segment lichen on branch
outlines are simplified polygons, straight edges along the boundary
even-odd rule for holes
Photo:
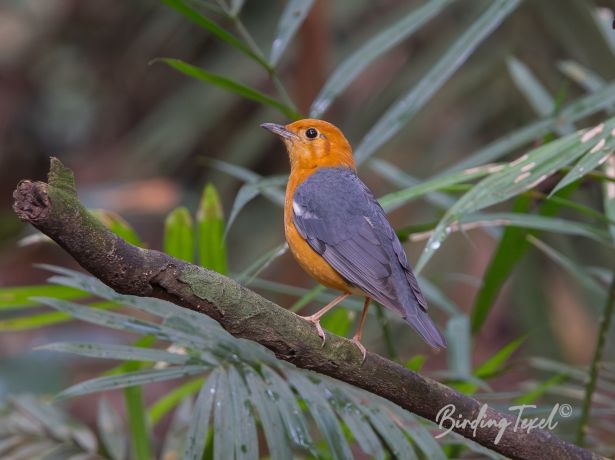
[[[432,421],[436,420],[438,412],[446,405],[453,404],[458,415],[467,420],[474,420],[483,406],[480,402],[442,384],[405,368],[374,353],[369,353],[362,364],[362,354],[352,342],[344,338],[328,334],[324,345],[312,324],[225,276],[171,257],[158,251],[140,248],[130,244],[104,227],[79,203],[73,172],[52,157],[48,183],[21,180],[14,193],[14,209],[19,218],[31,224],[58,243],[84,268],[119,293],[161,298],[214,318],[230,333],[237,337],[253,340],[272,350],[278,358],[349,383],[385,398],[414,413]],[[512,418],[488,407],[486,417],[496,423],[476,431],[469,425],[454,427],[456,432],[510,458],[599,459],[597,455],[560,439],[549,431],[535,430],[528,432],[507,429],[497,443],[498,421],[514,423]]]

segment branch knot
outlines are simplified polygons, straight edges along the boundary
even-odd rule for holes
[[[47,184],[40,182],[34,182],[27,180],[21,180],[13,193],[14,203],[13,208],[20,220],[30,222],[34,224],[38,222],[46,220],[51,210],[51,203],[48,194],[48,188]]]

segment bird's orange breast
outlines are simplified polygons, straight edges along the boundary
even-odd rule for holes
[[[296,188],[313,173],[316,169],[307,172],[303,171],[292,171],[286,190],[284,212],[284,216],[285,236],[292,254],[299,264],[308,274],[327,287],[345,292],[353,292],[352,288],[321,255],[314,251],[299,233],[294,223],[293,216],[293,198]]]

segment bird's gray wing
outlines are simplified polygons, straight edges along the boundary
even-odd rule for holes
[[[436,347],[444,347],[444,340],[426,312],[427,305],[414,276],[400,242],[381,208],[369,190],[351,170],[343,168],[324,168],[315,173],[296,189],[293,198],[293,215],[295,226],[302,237],[346,280],[385,306],[397,312],[413,326],[427,342]]]

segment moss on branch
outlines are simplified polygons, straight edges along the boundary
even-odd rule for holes
[[[321,340],[312,324],[224,276],[171,257],[158,251],[139,248],[128,243],[102,226],[78,201],[73,173],[52,157],[48,183],[25,181],[19,183],[14,193],[14,210],[21,219],[30,223],[59,244],[87,270],[119,293],[162,298],[214,318],[234,336],[256,341],[272,350],[279,358],[357,386],[387,399],[428,420],[435,421],[439,411],[448,404],[455,404],[456,413],[469,420],[475,419],[482,406],[478,401],[373,353],[368,353],[364,364],[360,353],[352,341],[328,333],[325,347],[321,346]],[[534,430],[529,433],[507,429],[499,441],[495,442],[499,430],[497,426],[480,428],[475,435],[471,426],[457,427],[454,431],[510,458],[599,459],[596,454],[559,439],[549,431]],[[507,420],[514,423],[511,417],[489,408],[485,417],[494,421]]]

